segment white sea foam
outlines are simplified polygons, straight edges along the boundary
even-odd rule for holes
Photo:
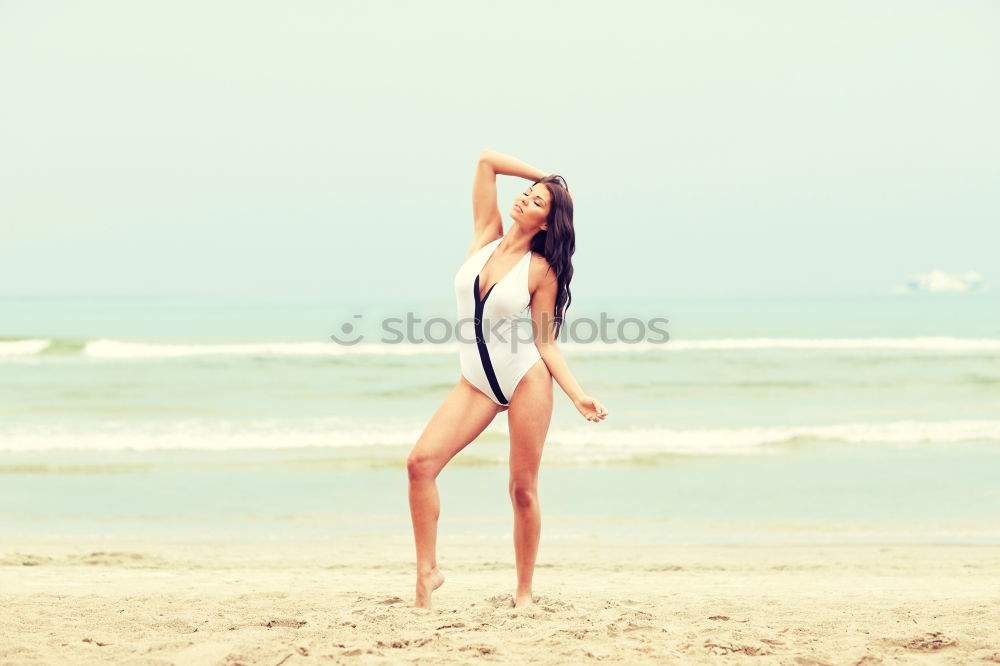
[[[1000,339],[937,337],[916,337],[912,338],[819,338],[815,339],[795,338],[729,338],[698,340],[673,340],[664,344],[645,343],[627,344],[571,344],[559,345],[568,350],[576,350],[588,352],[641,351],[748,350],[791,350],[795,349],[812,350],[864,350],[952,352],[989,352],[1000,351]]]
[[[308,342],[225,344],[176,344],[131,342],[102,339],[86,343],[81,353],[91,358],[160,358],[206,356],[330,356],[353,355],[404,355],[458,353],[457,345],[412,344],[400,345],[360,343],[352,346],[341,345],[333,343]]]
[[[306,421],[267,420],[219,421],[196,420],[159,422],[110,421],[84,426],[37,424],[0,428],[0,450],[29,451],[73,450],[82,451],[152,450],[186,449],[224,451],[243,449],[284,449],[306,447],[368,449],[388,448],[381,453],[398,457],[417,441],[425,424],[403,424],[361,423],[347,419],[331,418]],[[801,425],[723,428],[611,428],[605,423],[573,428],[552,428],[546,440],[547,451],[560,458],[584,461],[621,460],[668,454],[701,455],[726,455],[757,454],[776,446],[805,441],[837,442],[850,445],[871,444],[914,445],[990,441],[1000,441],[1000,420],[965,421],[902,421],[882,423],[853,423],[807,426]],[[505,441],[506,420],[496,419],[486,431],[487,439]]]
[[[757,452],[763,447],[807,440],[838,442],[849,444],[903,444],[952,443],[989,440],[1000,441],[1000,421],[949,421],[939,422],[903,421],[880,423],[853,423],[807,426],[800,425],[686,429],[682,428],[644,428],[603,431],[598,427],[584,427],[555,433],[555,443],[576,447],[611,447],[644,453],[733,454]]]
[[[39,354],[51,345],[51,339],[26,339],[24,340],[0,341],[0,358],[29,356]]]
[[[308,421],[256,420],[176,420],[161,422],[106,421],[94,424],[72,426],[41,424],[3,428],[0,432],[0,450],[151,450],[184,449],[208,450],[277,449],[300,447],[364,447],[382,444],[395,445],[415,441],[422,430],[414,426],[387,428],[374,424],[362,427],[333,418]]]
[[[939,337],[916,337],[912,338],[826,338],[814,339],[792,338],[732,338],[697,340],[674,340],[664,343],[576,343],[572,342],[560,343],[560,348],[571,354],[590,354],[640,352],[653,352],[771,350],[866,350],[965,353],[1000,352],[1000,339]],[[458,354],[457,343],[425,344],[405,343],[398,344],[362,343],[351,346],[322,342],[286,342],[231,344],[187,344],[149,343],[101,339],[88,342],[80,353],[86,357],[128,359],[206,356],[324,356]],[[1,345],[16,345],[49,341],[18,341]],[[9,349],[35,349],[27,344]]]

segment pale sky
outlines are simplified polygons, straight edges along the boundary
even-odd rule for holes
[[[471,187],[476,155],[485,148],[506,152],[567,179],[576,199],[575,297],[609,299],[738,294],[885,293],[917,273],[978,271],[991,292],[1000,279],[995,249],[1000,246],[1000,3],[992,2],[542,2],[23,2],[0,2],[0,229],[0,296],[35,294],[254,293],[301,297],[450,298],[452,279],[471,239]],[[500,176],[501,212],[527,181]]]

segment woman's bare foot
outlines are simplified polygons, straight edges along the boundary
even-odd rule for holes
[[[533,599],[530,593],[525,594],[521,594],[516,597],[514,607],[517,608],[522,608],[533,605]]]
[[[425,574],[418,574],[416,586],[416,599],[413,607],[431,609],[431,594],[442,585],[444,581],[444,577],[437,567],[435,567]]]

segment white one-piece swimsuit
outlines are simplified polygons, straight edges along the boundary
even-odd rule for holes
[[[473,385],[499,405],[506,406],[523,376],[541,357],[534,343],[530,315],[524,313],[531,302],[528,283],[531,251],[527,252],[510,271],[486,291],[481,301],[479,274],[501,241],[502,237],[485,245],[468,258],[459,269],[454,279],[458,318],[456,334],[459,344],[461,374]]]

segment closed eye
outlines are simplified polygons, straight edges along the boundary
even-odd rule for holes
[[[535,205],[536,205],[541,208],[542,207],[544,207],[542,205],[538,203],[537,199],[541,198],[536,196],[536,201],[534,201]],[[525,191],[524,190],[523,194],[528,195],[530,195],[530,189]]]

